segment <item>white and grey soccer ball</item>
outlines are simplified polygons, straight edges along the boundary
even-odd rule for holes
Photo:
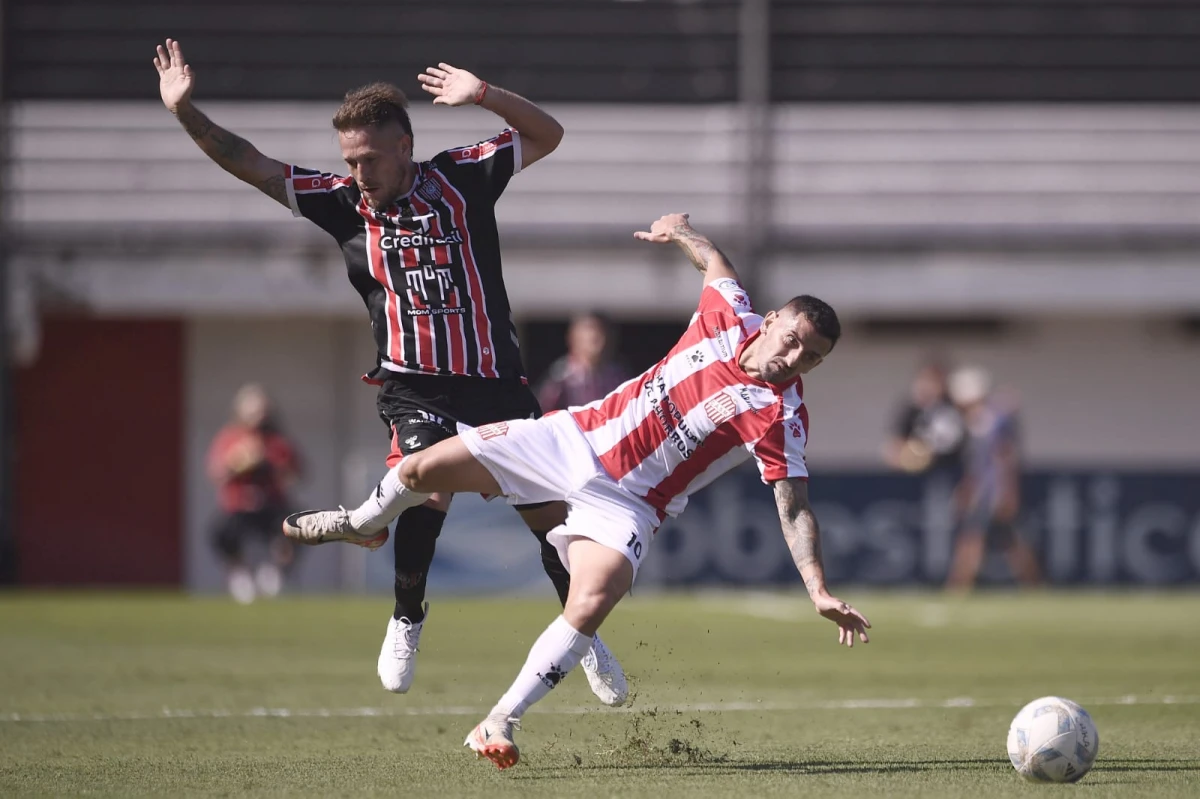
[[[1075,782],[1085,775],[1095,762],[1099,746],[1099,739],[1095,725],[1087,711],[1074,702],[1059,697],[1049,696],[1034,700],[1021,709],[1013,720],[1008,735],[1007,746],[1010,759],[1016,771],[1031,782]]]

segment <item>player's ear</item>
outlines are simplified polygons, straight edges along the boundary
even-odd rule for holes
[[[778,311],[773,310],[766,313],[763,318],[763,322],[761,328],[765,330],[770,327],[779,316]]]

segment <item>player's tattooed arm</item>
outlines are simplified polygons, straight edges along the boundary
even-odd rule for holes
[[[718,258],[724,260],[728,265],[728,259],[709,239],[695,230],[685,220],[676,224],[671,230],[672,240],[681,248],[698,271],[707,274],[710,264]]]
[[[726,278],[739,279],[735,269],[725,254],[706,237],[690,226],[688,215],[675,213],[666,215],[655,221],[648,232],[642,231],[635,233],[635,238],[645,241],[660,243],[674,242],[681,248],[699,272],[704,275],[706,285],[716,280]]]
[[[867,630],[871,625],[865,616],[853,607],[829,593],[826,587],[821,552],[819,526],[808,501],[807,482],[797,479],[787,479],[774,482],[774,490],[783,533],[794,561],[816,610],[823,617],[837,624],[839,630],[838,643],[852,648],[856,638],[863,643],[869,642]]]
[[[196,143],[210,158],[224,169],[283,205],[289,206],[285,182],[286,168],[279,162],[263,155],[246,140],[219,127],[191,104],[191,96],[196,80],[196,73],[187,62],[177,40],[167,39],[164,44],[158,44],[153,62],[160,79],[160,92],[164,105],[173,114]]]
[[[784,537],[796,567],[800,573],[810,597],[814,599],[827,593],[822,560],[819,525],[808,501],[807,483],[797,479],[787,479],[774,482],[775,497]]]
[[[180,104],[174,113],[185,130],[207,156],[229,173],[259,190],[285,207],[289,206],[285,181],[285,168],[283,164],[262,154],[245,139],[217,125],[189,102]]]

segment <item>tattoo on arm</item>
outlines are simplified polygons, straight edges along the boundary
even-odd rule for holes
[[[291,207],[287,195],[286,181],[283,175],[273,175],[263,180],[254,183],[255,187],[268,196],[283,205]]]
[[[728,264],[728,258],[710,241],[689,226],[679,225],[673,229],[674,238],[699,272],[706,273],[715,258],[719,257]]]
[[[245,139],[218,126],[199,110],[189,104],[178,110],[177,117],[182,126],[205,154],[221,167],[283,205],[288,205],[285,180],[282,174],[264,174],[263,163],[272,163],[260,153]]]
[[[241,159],[253,152],[253,147],[244,139],[219,127],[200,111],[190,105],[180,109],[178,119],[188,133],[211,158],[225,168],[236,167]]]
[[[802,576],[810,596],[825,589],[819,527],[805,496],[801,496],[791,481],[783,480],[775,484],[776,500],[784,537],[796,567]]]

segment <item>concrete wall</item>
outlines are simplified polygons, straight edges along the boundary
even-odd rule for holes
[[[387,441],[381,424],[374,418],[373,391],[356,378],[375,361],[367,327],[344,321],[311,318],[258,322],[233,318],[204,318],[189,322],[186,349],[186,510],[185,583],[194,588],[213,588],[221,586],[221,569],[207,538],[216,510],[214,490],[205,473],[205,457],[209,443],[229,417],[230,400],[241,383],[254,380],[264,384],[276,402],[283,424],[303,454],[306,473],[294,499],[305,507],[323,507],[347,501],[362,492],[375,472],[365,467],[381,462]],[[329,589],[343,583],[343,548],[329,547],[303,551],[296,578],[308,588]]]
[[[375,410],[375,389],[359,380],[361,373],[374,364],[374,349],[364,320],[297,318],[261,322],[235,318],[210,317],[190,321],[187,334],[185,511],[184,584],[194,590],[209,591],[222,589],[222,571],[208,539],[216,508],[214,491],[204,472],[208,444],[228,418],[230,398],[244,381],[263,382],[275,400],[286,429],[302,452],[307,472],[294,497],[302,507],[354,506],[363,499],[382,474],[389,441]],[[439,539],[437,562],[430,581],[433,591],[550,590],[537,556],[537,545],[516,514],[501,502],[484,503],[479,497],[456,497],[452,519],[455,532]],[[384,589],[391,585],[392,557],[390,544],[376,553],[350,546],[328,546],[302,550],[293,587],[309,591]],[[488,535],[476,538],[460,532],[484,529]],[[481,562],[481,548],[489,553]]]

